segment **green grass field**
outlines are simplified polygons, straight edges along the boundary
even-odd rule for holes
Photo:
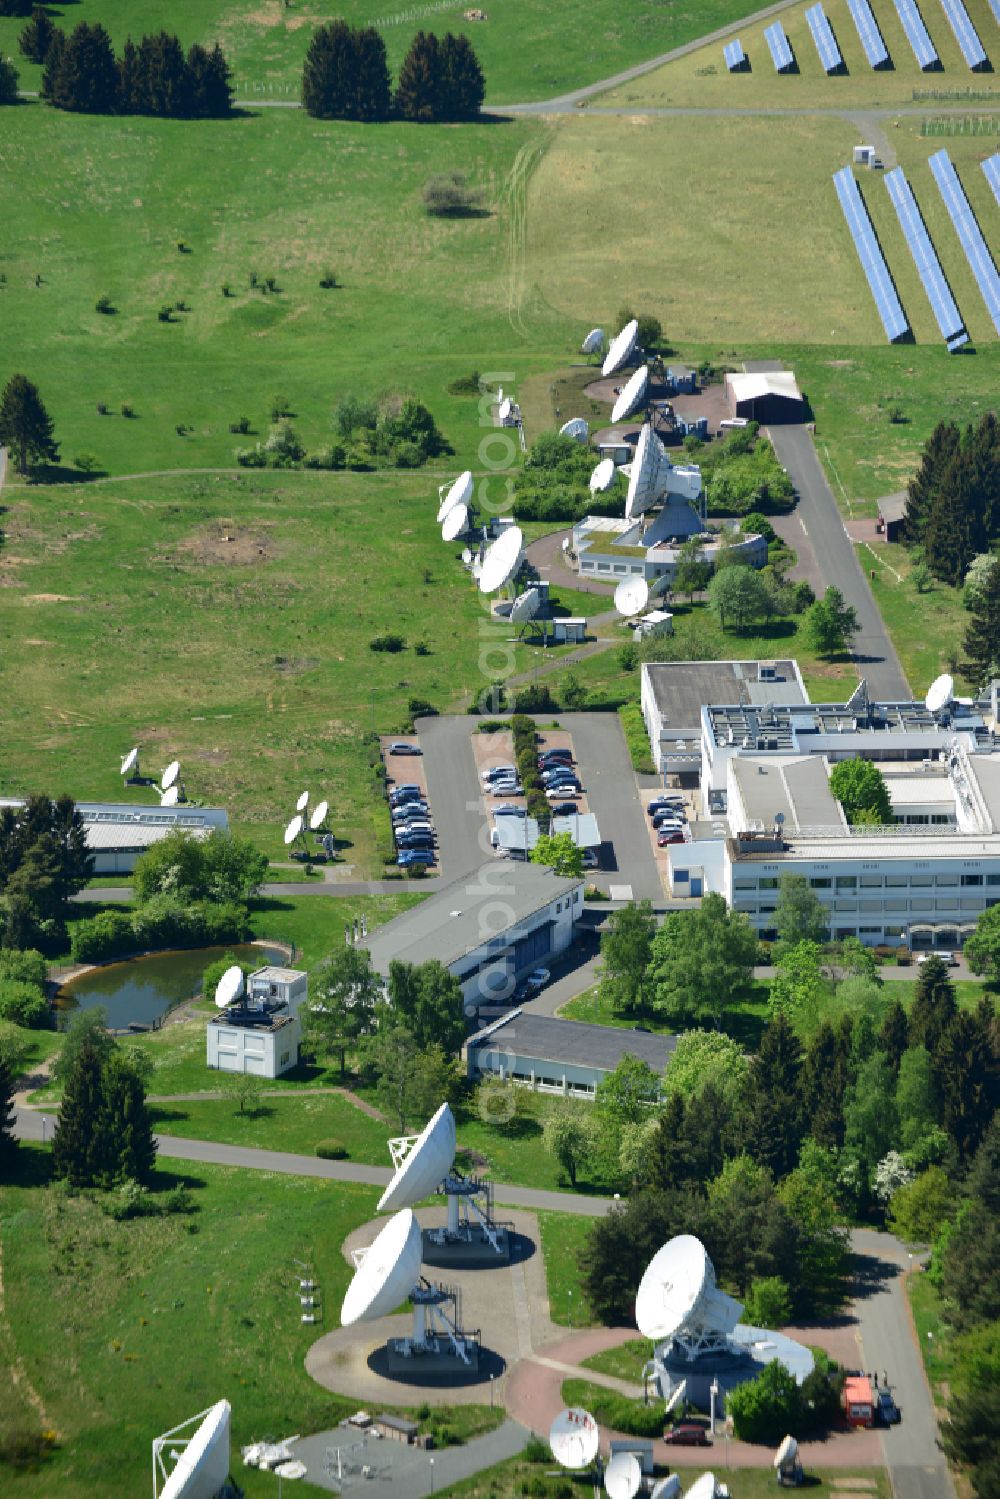
[[[538,1215],[552,1321],[563,1326],[576,1327],[592,1325],[594,1318],[581,1292],[578,1256],[586,1241],[593,1221],[581,1216],[542,1211]]]
[[[636,1338],[582,1360],[582,1366],[621,1379],[640,1384],[644,1366],[651,1356],[651,1345],[648,1339]]]

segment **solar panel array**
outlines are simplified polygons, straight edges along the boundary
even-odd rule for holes
[[[729,72],[735,71],[744,65],[746,61],[746,55],[739,39],[735,39],[724,47],[724,58]]]
[[[790,44],[780,22],[775,22],[765,30],[764,37],[769,49],[775,68],[779,73],[790,69],[795,64]]]
[[[920,13],[914,0],[894,0],[901,24],[921,69],[924,70],[939,65],[939,57],[927,31]]]
[[[982,169],[991,188],[998,205],[1000,207],[1000,151],[982,162]]]
[[[892,343],[905,336],[909,330],[908,323],[876,236],[859,186],[850,168],[843,168],[835,174],[833,179],[840,203],[888,339]]]
[[[804,13],[824,71],[828,74],[832,73],[843,67],[843,59],[828,19],[825,14],[821,3],[817,3]]]
[[[968,336],[911,188],[902,169],[898,167],[886,175],[885,182],[898,219],[937,322],[949,350],[953,352],[968,342]]]
[[[1000,25],[1000,0],[989,0],[990,6],[996,20]]]
[[[883,67],[889,63],[889,54],[868,0],[847,0],[847,4],[869,63],[874,70]],[[1000,6],[1000,0],[995,1]]]
[[[962,0],[942,0],[944,11],[967,64],[972,70],[981,69],[987,64],[987,57],[981,41],[975,29]]]
[[[929,164],[996,331],[1000,334],[1000,277],[956,171],[946,150],[941,150],[929,159]]]

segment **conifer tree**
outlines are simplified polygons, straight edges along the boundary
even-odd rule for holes
[[[961,435],[956,424],[942,422],[937,425],[924,448],[918,470],[908,486],[905,525],[906,538],[911,544],[923,540],[924,529],[931,503],[939,488],[945,472],[959,451]]]
[[[953,1229],[948,1238],[942,1261],[942,1289],[948,1304],[949,1320],[959,1332],[967,1332],[980,1325],[1000,1319],[1000,1113],[993,1118],[974,1160],[966,1182],[964,1200]]]
[[[58,462],[59,449],[53,438],[53,424],[41,400],[38,388],[22,374],[16,374],[11,377],[0,396],[0,443],[6,444],[15,454],[19,473],[27,475],[29,458],[41,461]]]
[[[964,642],[965,660],[962,668],[977,688],[983,688],[994,676],[1000,676],[1000,560],[987,571],[983,583],[974,596],[970,608],[970,620],[965,633]]]
[[[843,1101],[848,1082],[847,1049],[828,1021],[824,1021],[817,1030],[810,1043],[803,1062],[801,1092],[808,1119],[809,1132],[817,1143],[827,1148],[838,1148],[843,1144],[844,1134]]]
[[[32,10],[33,0],[0,0],[0,17],[24,17],[30,15]]]
[[[985,412],[974,428],[970,423],[964,436],[963,447],[970,470],[975,497],[975,506],[988,544],[992,543],[1000,533],[1000,424],[993,412]]]
[[[908,1035],[910,1045],[924,1045],[933,1058],[941,1033],[957,1011],[955,991],[946,966],[937,955],[931,955],[920,966],[913,1002],[909,1016]]]
[[[192,79],[178,38],[162,31],[156,35],[143,37],[138,50],[138,66],[141,112],[160,117],[173,118],[188,118],[192,111]]]
[[[130,1179],[143,1183],[147,1181],[154,1168],[157,1149],[143,1084],[134,1069],[120,1053],[114,1052],[106,1062],[103,1077],[104,1096],[98,1132],[103,1141],[106,1164],[103,1185],[110,1186],[118,1181]]]
[[[448,32],[442,40],[440,54],[442,73],[442,111],[440,118],[452,121],[472,120],[478,116],[485,96],[485,79],[474,49],[468,38]]]
[[[59,74],[66,48],[66,35],[60,28],[56,28],[50,42],[44,65],[40,86],[40,97],[50,103],[54,102],[55,84]]]
[[[993,1044],[993,1012],[988,1000],[976,1012],[960,1011],[949,1020],[940,1035],[932,1054],[933,1069],[942,1103],[942,1124],[955,1143],[962,1157],[967,1158],[977,1150],[996,1110],[999,1075]]]
[[[354,34],[354,51],[355,95],[350,117],[362,121],[382,121],[389,118],[392,105],[392,89],[385,44],[382,36],[374,27],[358,28]]]
[[[53,38],[57,29],[45,9],[36,5],[31,14],[31,18],[21,33],[19,40],[19,50],[27,60],[40,64],[44,64]]]
[[[230,71],[224,55],[218,43],[210,52],[198,44],[191,46],[187,55],[187,67],[189,72],[192,116],[203,118],[222,118],[231,113],[233,92],[230,77]]]
[[[747,1092],[750,1100],[746,1149],[755,1160],[768,1167],[777,1179],[785,1175],[795,1167],[803,1132],[800,1081],[803,1060],[801,1046],[787,1018],[781,1012],[773,1018],[764,1031],[759,1049],[751,1065]]]
[[[338,19],[314,31],[307,51],[302,76],[302,102],[308,113],[320,119],[349,118],[354,86],[353,73],[355,54],[352,30],[344,20]]]
[[[142,113],[142,101],[137,48],[129,36],[125,43],[118,63],[119,79],[119,108],[122,114]]]
[[[443,71],[441,61],[441,45],[435,34],[418,31],[401,66],[395,99],[397,113],[403,118],[415,122],[428,123],[442,118],[443,99],[442,94]]]
[[[52,81],[51,102],[57,107],[67,111],[100,114],[114,111],[117,106],[118,88],[118,70],[110,38],[103,26],[80,23],[68,37]]]
[[[927,512],[922,537],[925,560],[934,576],[954,586],[960,586],[974,557],[985,549],[986,541],[982,526],[982,502],[975,485],[973,470],[966,454],[960,452],[946,470]]]
[[[910,1044],[909,1035],[909,1024],[905,1009],[897,998],[893,998],[885,1015],[879,1036],[879,1046],[885,1053],[888,1061],[894,1072],[898,1074],[901,1059]]]
[[[19,84],[19,75],[12,61],[0,55],[0,105],[17,104]]]
[[[59,1116],[53,1138],[53,1169],[56,1176],[67,1180],[74,1186],[92,1185],[104,1179],[107,1167],[99,1125],[104,1105],[104,1071],[102,1057],[92,1044],[85,1041],[65,1079]]]
[[[11,1158],[18,1144],[14,1129],[15,1112],[14,1107],[14,1079],[4,1064],[0,1061],[0,1165]]]

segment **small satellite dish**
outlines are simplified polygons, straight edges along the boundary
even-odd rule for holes
[[[605,1470],[605,1490],[611,1499],[631,1499],[637,1493],[642,1481],[642,1475],[639,1463],[634,1455],[628,1452],[618,1452],[610,1459]]]
[[[139,753],[138,747],[133,747],[124,758],[121,765],[121,775],[126,776],[130,775],[137,765]]]
[[[442,522],[447,514],[456,504],[468,504],[472,497],[474,489],[473,475],[471,471],[464,471],[449,487],[441,500],[437,514],[438,523]]]
[[[290,846],[300,834],[303,828],[303,818],[300,814],[296,814],[288,824],[284,832],[283,839],[285,846]]]
[[[572,1470],[585,1469],[592,1464],[598,1453],[600,1434],[596,1421],[588,1411],[578,1406],[562,1410],[553,1420],[549,1434],[549,1443],[553,1456],[560,1466]]]
[[[535,588],[531,588],[519,595],[512,605],[509,618],[514,623],[522,622],[534,618],[538,611],[541,602],[539,591]]]
[[[342,1305],[341,1324],[346,1327],[365,1321],[375,1320],[394,1311],[407,1297],[419,1278],[422,1256],[422,1231],[411,1209],[406,1207],[392,1217],[379,1234],[358,1265]]]
[[[613,407],[611,419],[613,423],[621,422],[645,402],[648,392],[650,380],[649,367],[643,364],[631,377],[621,391]]]
[[[773,1465],[776,1469],[781,1468],[794,1462],[798,1451],[798,1444],[795,1438],[789,1434],[783,1440],[775,1454]]]
[[[495,593],[516,575],[523,557],[524,535],[518,526],[512,526],[505,529],[488,549],[484,557],[479,578],[479,589],[483,594]]]
[[[700,1476],[687,1492],[687,1499],[714,1499],[717,1485],[713,1472],[706,1472]]]
[[[660,497],[664,487],[663,475],[671,466],[662,443],[650,424],[646,423],[642,428],[631,467],[625,510],[625,518],[634,519],[647,510]]]
[[[473,555],[470,548],[465,547],[462,552],[462,562],[466,567],[470,566],[473,560]]]
[[[581,352],[586,355],[590,355],[599,352],[604,343],[605,335],[604,330],[599,327],[595,327],[586,336],[581,346]]]
[[[589,435],[589,423],[583,417],[576,417],[565,423],[559,430],[559,435],[563,435],[581,442],[586,442]]]
[[[177,785],[171,785],[166,791],[162,793],[160,800],[160,805],[165,807],[176,806],[179,801],[179,789]]]
[[[681,1492],[681,1482],[678,1474],[672,1473],[657,1483],[652,1492],[649,1499],[679,1499]]]
[[[638,336],[638,322],[633,318],[617,335],[611,345],[602,367],[602,376],[607,377],[613,374],[630,360],[636,348]]]
[[[393,1211],[403,1207],[408,1207],[434,1192],[447,1175],[453,1162],[456,1148],[456,1123],[449,1105],[446,1101],[439,1108],[406,1153],[378,1204],[378,1211]]]
[[[329,804],[327,800],[322,800],[314,807],[309,820],[310,829],[315,831],[320,828],[326,819],[329,809]]]
[[[644,609],[648,601],[649,593],[648,585],[642,577],[631,577],[624,580],[615,587],[614,606],[619,615],[625,618],[632,617]]]
[[[605,458],[600,461],[594,469],[589,479],[589,488],[592,493],[604,492],[609,488],[614,480],[616,471],[613,459]]]
[[[568,552],[571,545],[571,541],[569,537],[564,537],[562,543],[562,548],[563,552]]]
[[[309,801],[309,791],[305,791],[299,795],[296,804],[296,810],[301,813],[305,811]]]
[[[216,987],[215,994],[215,1003],[218,1008],[223,1009],[227,1008],[242,996],[244,992],[244,975],[242,969],[239,965],[233,965],[225,970]]]
[[[932,714],[936,714],[944,710],[954,698],[954,678],[949,674],[945,673],[936,678],[929,688],[925,698],[925,708]]]
[[[442,539],[446,542],[451,542],[468,530],[469,522],[469,509],[463,502],[452,507],[446,515],[442,527]]]
[[[178,760],[173,760],[163,772],[161,783],[162,790],[168,790],[178,779],[180,768],[180,764]]]
[[[501,401],[498,408],[498,418],[502,423],[510,418],[512,411],[512,403],[509,397],[505,397]]]
[[[280,1479],[290,1481],[302,1479],[307,1475],[308,1470],[305,1464],[299,1459],[291,1459],[278,1464],[273,1471]]]

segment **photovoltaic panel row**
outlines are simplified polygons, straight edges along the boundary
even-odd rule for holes
[[[829,74],[843,67],[843,60],[837,43],[821,3],[817,3],[804,13],[824,71]]]
[[[765,30],[764,37],[769,49],[775,68],[779,73],[789,69],[795,64],[790,44],[780,22],[775,22]]]
[[[724,46],[724,57],[727,67],[730,72],[737,70],[746,63],[746,55],[739,39],[735,39]]]
[[[1000,205],[1000,151],[984,161],[981,165],[999,207]]]
[[[989,0],[990,6],[996,20],[1000,25],[1000,0]]]
[[[946,150],[941,150],[929,159],[929,165],[936,182],[997,333],[1000,334],[1000,277],[956,171]]]
[[[894,0],[901,24],[921,69],[926,70],[939,64],[939,57],[927,31],[920,13],[914,0]]]
[[[847,4],[869,63],[874,70],[884,66],[889,62],[889,54],[868,0],[847,0]],[[1000,0],[995,1],[1000,6]]]
[[[892,203],[938,325],[949,351],[953,352],[968,342],[968,336],[911,188],[902,169],[898,167],[886,175],[885,182]]]
[[[967,64],[972,70],[981,69],[987,64],[987,55],[962,0],[941,0],[946,16]]]
[[[909,333],[909,326],[876,236],[859,186],[850,168],[843,168],[835,174],[833,179],[840,203],[889,342],[894,342]]]

